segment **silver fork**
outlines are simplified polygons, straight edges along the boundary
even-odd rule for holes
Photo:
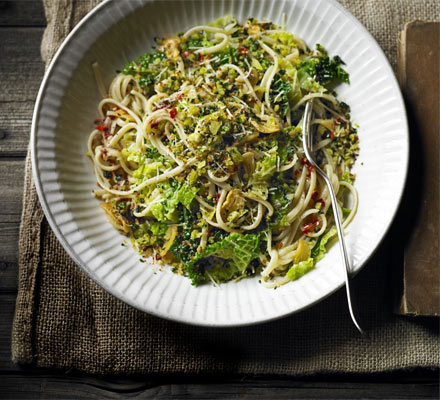
[[[350,287],[350,279],[351,267],[345,243],[344,235],[338,210],[336,196],[332,185],[328,177],[315,161],[313,155],[313,140],[311,128],[311,119],[313,111],[313,99],[311,99],[306,103],[303,127],[303,146],[306,157],[310,164],[313,165],[316,171],[324,180],[327,185],[331,199],[333,212],[339,240],[339,244],[341,256],[344,266],[346,289],[348,305],[351,318],[354,324],[360,333],[365,337],[365,333],[362,329],[357,321],[354,310]]]

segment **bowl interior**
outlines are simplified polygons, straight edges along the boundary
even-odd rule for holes
[[[356,184],[360,200],[358,213],[347,231],[347,243],[354,270],[359,270],[381,241],[397,208],[405,181],[408,156],[408,140],[405,111],[395,78],[381,50],[358,21],[333,0],[262,1],[132,1],[128,2],[107,1],[94,10],[71,34],[53,61],[39,95],[33,129],[33,156],[35,180],[43,207],[54,231],[74,260],[95,280],[113,294],[137,308],[163,317],[196,324],[219,326],[242,325],[273,319],[299,310],[321,299],[338,288],[344,279],[337,246],[333,247],[314,270],[299,280],[275,290],[267,290],[258,283],[259,277],[224,284],[219,288],[208,285],[194,288],[188,279],[174,274],[166,267],[142,262],[130,245],[120,246],[124,239],[110,224],[91,193],[96,186],[91,163],[86,156],[87,139],[98,116],[97,107],[100,97],[91,65],[98,61],[106,85],[126,63],[151,50],[156,36],[167,37],[227,14],[234,15],[240,22],[251,16],[279,23],[286,13],[286,29],[303,38],[310,47],[320,42],[332,55],[340,54],[350,75],[351,84],[337,87],[338,97],[351,106],[353,121],[359,125],[360,156],[354,168],[357,177]]]

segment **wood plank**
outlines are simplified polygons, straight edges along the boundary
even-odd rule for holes
[[[18,242],[19,226],[22,207],[22,196],[24,176],[24,159],[0,159],[0,186],[2,189],[2,200],[0,210],[0,290],[4,290],[15,291],[17,287],[17,272]]]
[[[46,26],[46,21],[42,0],[8,0],[4,1],[0,1],[0,26]]]
[[[198,399],[222,399],[229,398],[252,399],[288,399],[292,398],[309,399],[323,398],[330,399],[350,399],[354,398],[373,399],[437,399],[437,389],[436,385],[405,383],[392,384],[386,383],[332,382],[323,383],[291,380],[238,380],[221,383],[163,384],[151,387],[148,382],[140,382],[121,379],[112,382],[101,379],[95,379],[88,377],[57,376],[51,375],[24,376],[17,374],[12,374],[7,376],[3,376],[0,382],[0,392],[8,399],[116,399],[124,399],[128,397],[135,399],[153,398],[162,399],[181,399],[185,398]]]
[[[41,79],[44,73],[44,65],[40,53],[40,46],[44,28],[34,27],[27,28],[19,27],[7,27],[0,30],[2,37],[2,52],[5,56],[1,57],[0,64],[1,79],[4,86],[0,96],[0,102],[23,102],[35,100],[36,94],[40,84]]]
[[[35,28],[1,28],[1,35],[0,82],[2,89],[0,93],[0,156],[25,156],[28,144],[32,115],[36,97],[44,72],[44,65],[40,55],[40,44],[44,28]]]
[[[0,383],[3,379],[2,372],[9,371],[18,371],[20,368],[11,362],[11,331],[14,312],[16,295],[11,293],[4,293],[0,291],[0,366]],[[2,389],[0,389],[0,398],[2,398]]]
[[[0,229],[5,231],[0,236],[0,240],[3,240],[8,233],[13,237],[13,240],[6,238],[7,245],[2,244],[0,247],[1,252],[4,248],[8,254],[4,257],[3,253],[1,256],[2,260],[0,261],[0,291],[17,292],[17,287],[18,265],[16,261],[8,261],[2,259],[6,258],[9,259],[13,258],[18,259],[18,228],[17,224],[8,226],[4,224],[0,223]]]
[[[30,135],[32,116],[35,103],[33,99],[29,101],[17,102],[16,101],[8,102],[0,102],[0,118],[1,122],[0,129],[0,157],[25,157]]]
[[[25,162],[24,158],[13,159],[1,158],[0,161],[0,183],[2,199],[0,210],[0,215],[5,216],[13,217],[15,218],[7,222],[18,222],[21,214],[22,204],[22,196],[24,181],[24,172]]]

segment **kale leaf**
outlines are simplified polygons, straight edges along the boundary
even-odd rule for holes
[[[347,72],[340,66],[345,64],[341,60],[337,55],[331,61],[329,57],[322,58],[320,62],[316,64],[316,73],[317,81],[323,85],[326,85],[334,81],[338,82],[342,82],[349,83],[349,76]]]
[[[196,253],[197,248],[199,240],[191,239],[191,233],[196,219],[192,212],[185,207],[183,205],[179,204],[177,211],[179,215],[179,221],[183,221],[183,223],[179,225],[179,240],[175,240],[173,244],[170,249],[171,253],[178,259],[184,263],[188,262],[193,258]]]
[[[345,64],[338,55],[332,59],[326,55],[319,55],[312,57],[301,65],[300,69],[316,80],[320,84],[324,86],[331,84],[340,82],[349,83],[349,74],[340,66]]]
[[[279,105],[281,112],[282,116],[286,116],[290,109],[288,95],[291,92],[292,88],[291,84],[285,79],[283,77],[285,71],[281,71],[275,75],[271,88],[270,96],[272,101]]]
[[[156,76],[160,73],[160,68],[157,67],[160,61],[165,59],[166,57],[165,53],[161,52],[154,52],[152,53],[147,53],[139,57],[137,61],[133,61],[126,65],[122,71],[122,73],[126,75],[130,75],[134,76],[137,80],[142,89],[146,92],[150,91],[153,87],[155,82],[154,80]]]

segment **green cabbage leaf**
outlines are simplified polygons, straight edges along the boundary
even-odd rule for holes
[[[320,261],[324,256],[326,252],[327,251],[326,246],[330,239],[331,239],[337,234],[337,230],[336,226],[332,226],[330,230],[325,234],[318,239],[311,251],[311,256],[315,261],[316,262]]]
[[[260,243],[261,233],[256,234],[232,234],[221,241],[211,244],[200,254],[195,256],[186,266],[186,271],[193,284],[197,285],[209,279],[209,275],[217,282],[224,282],[243,275],[250,262],[258,257],[260,252]]]
[[[307,273],[313,269],[315,264],[315,260],[311,257],[306,260],[292,266],[289,270],[286,275],[288,279],[292,280],[290,281],[296,280],[300,278]]]
[[[269,180],[276,171],[277,159],[277,146],[275,146],[267,152],[263,158],[256,163],[256,167],[254,172],[249,180],[249,184],[251,191],[259,197],[267,200],[268,194],[268,184]]]

